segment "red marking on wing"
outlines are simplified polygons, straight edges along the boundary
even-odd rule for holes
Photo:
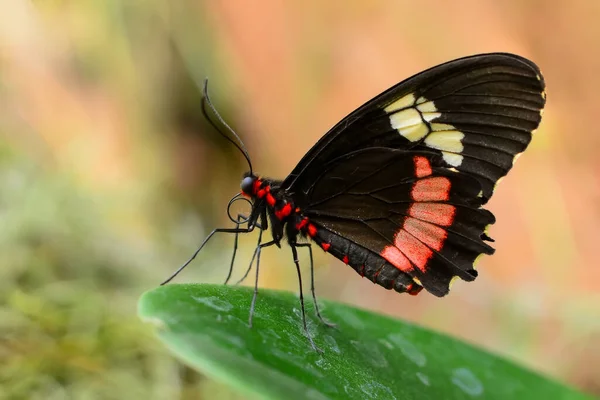
[[[414,265],[422,271],[425,272],[427,263],[433,255],[433,251],[422,242],[403,229],[400,229],[396,235],[394,244]]]
[[[372,280],[375,284],[377,280],[377,278],[380,274],[381,273],[381,269],[380,269],[376,271],[373,276],[372,279]]]
[[[431,175],[432,173],[431,165],[428,159],[422,156],[415,156],[413,159],[415,166],[415,172],[417,177],[420,178]]]
[[[386,246],[380,254],[384,258],[393,265],[400,270],[404,272],[409,272],[413,270],[413,267],[408,259],[397,247],[389,245],[391,246]]]
[[[276,210],[275,213],[276,217],[281,220],[290,215],[292,211],[292,207],[290,203],[286,203],[280,210]]]
[[[349,259],[348,255],[344,255],[343,260],[342,260],[345,264],[349,264]]]
[[[451,183],[449,179],[445,177],[431,177],[433,178],[422,179],[416,182],[413,186],[411,193],[413,200],[422,202],[431,201],[447,201],[449,198]]]
[[[407,217],[404,221],[403,229],[404,229],[413,236],[433,249],[439,251],[441,250],[447,237],[447,231],[441,227],[413,218]]]
[[[321,246],[323,249],[323,250],[327,252],[329,249],[331,245],[332,244],[326,243],[322,243]]]
[[[311,237],[315,237],[317,233],[317,229],[313,224],[309,224],[307,229],[308,231],[308,235]]]
[[[450,226],[454,220],[457,208],[450,204],[428,203],[413,203],[409,210],[409,215],[415,218],[443,226]]]
[[[410,214],[420,219],[406,217],[402,226],[397,232],[394,239],[394,246],[387,246],[381,254],[385,258],[396,267],[405,272],[411,271],[413,265],[423,272],[426,272],[428,262],[433,257],[434,251],[441,250],[447,237],[447,231],[442,228],[431,223],[420,220],[427,219],[441,225],[451,225],[457,208],[446,204],[417,204],[411,207]],[[419,294],[420,288],[413,294]]]
[[[275,198],[272,194],[268,193],[267,192],[266,199],[266,200],[269,206],[274,207],[275,203],[276,203],[276,199]]]
[[[423,288],[422,286],[414,285],[411,284],[410,287],[411,288],[407,290],[408,294],[414,296],[418,295],[422,290]]]

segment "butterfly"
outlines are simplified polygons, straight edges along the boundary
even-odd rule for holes
[[[473,281],[477,276],[475,265],[480,256],[494,254],[487,231],[495,221],[494,215],[483,207],[492,196],[498,182],[509,172],[517,158],[527,147],[540,123],[546,99],[544,80],[539,69],[533,62],[514,54],[490,53],[461,58],[433,67],[403,81],[372,99],[340,121],[314,145],[284,180],[263,177],[254,173],[248,154],[240,139],[218,114],[210,102],[205,83],[203,107],[208,104],[224,126],[235,136],[237,142],[225,135],[245,156],[250,168],[241,181],[241,191],[230,203],[243,197],[252,204],[249,215],[235,218],[227,211],[237,227],[217,229],[211,232],[190,260],[162,284],[167,283],[191,261],[214,234],[221,232],[230,233],[239,234],[259,230],[259,241],[255,252],[257,277],[261,250],[272,245],[280,246],[284,239],[290,246],[300,283],[300,299],[304,329],[312,345],[316,348],[307,330],[298,253],[300,247],[309,248],[311,263],[311,287],[317,315],[322,319],[315,297],[311,244],[315,244],[356,271],[360,275],[385,288],[416,295],[423,289],[436,296],[446,296],[454,279]],[[270,228],[273,240],[262,243],[262,232]],[[250,326],[256,298],[257,284],[250,308]]]

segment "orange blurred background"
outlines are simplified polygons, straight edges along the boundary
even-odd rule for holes
[[[0,20],[0,194],[5,231],[0,238],[0,250],[6,255],[0,265],[0,330],[2,334],[0,376],[15,393],[83,393],[88,389],[144,394],[147,389],[174,398],[206,394],[213,383],[191,377],[156,344],[135,318],[135,298],[178,266],[213,227],[227,225],[226,203],[238,190],[245,163],[240,154],[204,122],[200,109],[200,82],[210,76],[212,98],[218,109],[244,140],[258,173],[282,179],[322,134],[353,109],[404,78],[444,61],[477,53],[503,51],[522,55],[539,64],[546,79],[548,101],[542,124],[531,145],[488,204],[498,220],[491,230],[497,252],[479,263],[480,277],[473,283],[457,283],[447,298],[401,296],[373,285],[330,256],[317,256],[317,288],[319,295],[411,320],[466,340],[587,391],[600,394],[600,270],[597,257],[600,220],[600,129],[594,119],[600,112],[596,89],[600,84],[600,3],[594,0],[548,1],[371,2],[353,1],[310,2],[160,1],[111,2],[102,0],[48,1],[4,0]],[[231,238],[221,237],[182,275],[180,281],[220,282],[226,276]],[[260,286],[298,290],[289,250],[265,252]],[[237,273],[244,269],[255,239],[244,240]],[[98,329],[73,328],[80,310]],[[47,377],[43,384],[21,382],[27,372]],[[151,373],[139,374],[139,355]],[[99,341],[99,329],[107,329],[108,337]],[[175,375],[183,383],[177,388],[171,387]]]

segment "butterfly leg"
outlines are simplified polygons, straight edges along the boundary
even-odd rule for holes
[[[315,351],[322,353],[322,350],[316,346],[309,332],[307,327],[305,307],[303,293],[303,287],[302,283],[301,272],[296,248],[299,244],[291,245],[292,252],[297,272],[299,285],[299,297],[300,301],[303,326],[305,333],[308,338],[311,345]],[[312,251],[311,253],[311,261],[312,259]],[[316,306],[316,300],[315,303]]]
[[[236,256],[238,245],[239,232],[235,232],[234,245],[230,266],[227,277],[223,285],[227,285],[231,277]],[[236,229],[238,229],[240,224],[241,224],[248,220],[248,217],[242,214],[238,214],[237,217]],[[262,229],[261,225],[257,223],[255,225],[260,231],[259,237],[257,246],[261,240]]]
[[[247,228],[218,228],[213,230],[205,239],[189,260],[187,261],[180,267],[168,278],[160,284],[161,286],[167,284],[173,279],[188,265],[192,262],[209,240],[217,233],[237,233],[235,234],[243,233],[247,233],[252,232],[256,225],[253,225]]]
[[[312,247],[311,243],[301,243],[294,245],[297,247],[304,247],[308,248],[309,254],[310,264],[311,286],[311,291],[315,308],[315,311],[318,317],[323,324],[329,327],[335,327],[336,325],[324,319],[321,314],[319,308],[317,300],[315,291],[314,278],[314,267]]]
[[[257,246],[254,252],[249,265],[245,273],[235,284],[236,286],[243,282],[246,279],[250,272],[255,258],[256,258],[257,254],[261,245],[263,229],[262,231],[262,227],[261,229],[258,236]]]
[[[258,290],[259,267],[260,263],[260,256],[262,248],[268,247],[277,243],[275,240],[273,240],[263,244],[259,244],[256,249],[254,254],[257,260],[256,265],[256,275],[254,289],[253,297],[251,303],[249,317],[249,326],[252,327],[252,322]],[[251,262],[248,272],[251,268],[254,259],[253,255]]]
[[[239,233],[235,233],[234,240],[234,244],[232,256],[229,269],[228,274],[225,280],[224,285],[227,285],[231,277],[238,246],[238,243]],[[237,217],[236,228],[239,228],[241,221],[242,221],[246,218],[243,214],[238,214]]]

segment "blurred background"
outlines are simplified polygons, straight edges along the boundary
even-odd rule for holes
[[[463,339],[587,391],[600,395],[600,268],[598,261],[600,214],[600,141],[598,88],[600,84],[600,1],[584,0],[565,2],[531,1],[392,2],[334,1],[328,2],[156,0],[3,0],[0,16],[0,352],[0,398],[63,399],[164,399],[211,398],[228,390],[199,376],[170,357],[136,316],[136,300],[143,291],[154,287],[186,259],[212,227],[227,226],[226,203],[237,190],[246,165],[239,152],[206,124],[200,112],[200,82],[210,76],[212,98],[221,113],[243,138],[258,173],[282,179],[324,132],[353,109],[398,81],[438,63],[479,52],[510,51],[532,59],[543,69],[548,87],[548,103],[542,124],[529,148],[488,205],[498,218],[491,231],[498,252],[479,263],[480,277],[473,283],[458,282],[443,301],[424,293],[415,298],[382,290],[331,257],[319,254],[316,261],[317,290],[321,297],[339,300],[407,319]],[[219,237],[178,280],[219,283],[226,277],[232,237]],[[265,250],[260,286],[298,290],[289,250]],[[240,276],[253,250],[254,236],[243,241],[236,276]]]

